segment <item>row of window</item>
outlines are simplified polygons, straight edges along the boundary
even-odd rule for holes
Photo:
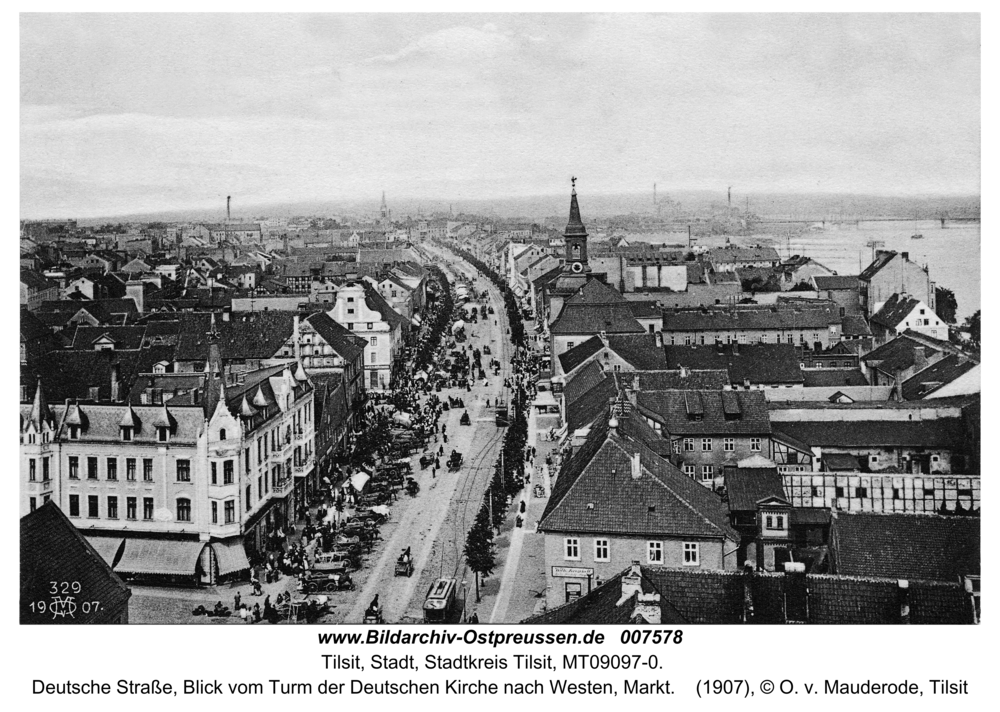
[[[186,498],[177,498],[175,505],[175,512],[176,520],[182,522],[190,522],[192,514],[191,500]],[[119,519],[119,496],[106,496],[105,518],[110,519]],[[87,498],[87,518],[100,518],[100,496],[90,494]],[[130,520],[137,520],[138,497],[125,497],[125,519]],[[142,502],[142,519],[146,521],[152,520],[154,516],[155,502],[153,497],[143,497]],[[236,522],[235,500],[229,499],[224,502],[224,524],[230,524]],[[81,517],[81,496],[77,494],[69,494],[69,516],[74,517]],[[212,524],[219,524],[218,501],[211,501]]]
[[[692,452],[696,450],[696,438],[683,438],[680,445],[675,441],[675,452],[680,452],[679,448],[682,446],[684,452]],[[751,437],[749,440],[749,448],[751,452],[760,452],[762,448],[762,438],[758,437]],[[710,437],[701,438],[701,452],[711,452],[714,447],[714,439]],[[727,437],[723,439],[723,451],[727,452],[731,452],[735,451],[735,438]]]
[[[596,537],[593,541],[593,561],[598,562],[611,562],[610,539]],[[564,559],[568,561],[581,561],[581,540],[576,537],[566,537],[564,541]],[[664,541],[647,541],[647,564],[664,564]],[[683,564],[690,566],[698,566],[700,562],[700,545],[696,542],[683,542]]]
[[[706,481],[714,479],[715,475],[714,465],[703,465],[701,468],[701,480]],[[683,464],[683,471],[688,477],[695,478],[697,475],[697,469],[695,464]]]
[[[727,334],[723,337],[713,339],[703,333],[695,335],[686,333],[683,337],[683,344],[689,346],[698,344],[703,345],[725,344],[729,345],[733,343],[743,344],[770,343],[781,344],[781,334],[774,334],[772,338],[767,334],[761,334],[751,338],[745,333],[738,333],[735,339],[731,334]],[[669,345],[679,345],[682,338],[679,334],[664,331]],[[794,334],[788,332],[785,343],[795,345]],[[799,343],[804,344],[808,343],[805,333],[799,333]],[[820,333],[815,331],[812,335],[812,343],[820,341]]]
[[[41,481],[50,481],[50,458],[46,456],[41,458]],[[37,478],[37,463],[35,458],[29,458],[29,482],[35,482]]]
[[[107,457],[105,471],[106,479],[110,481],[117,481],[119,470],[118,465],[120,459],[116,457]],[[87,479],[94,480],[99,479],[99,457],[90,456],[86,458],[87,472]],[[80,456],[68,456],[68,479],[80,479]],[[190,460],[177,460],[177,481],[190,481]],[[127,481],[135,481],[137,477],[137,458],[125,458],[125,477]],[[153,482],[153,459],[145,457],[142,461],[142,468],[143,482]]]

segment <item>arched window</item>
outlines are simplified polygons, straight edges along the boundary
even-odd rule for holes
[[[219,439],[222,440],[226,440],[227,435],[225,429],[220,429],[219,434]]]
[[[184,498],[179,498],[177,501],[177,511],[176,513],[178,521],[189,522],[191,521],[191,500]]]
[[[573,251],[574,257],[579,257],[581,252],[581,248],[579,244],[577,243],[573,245]]]

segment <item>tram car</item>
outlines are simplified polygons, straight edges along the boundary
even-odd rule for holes
[[[423,617],[425,623],[448,623],[455,608],[457,583],[456,578],[438,578],[429,589],[423,607]]]

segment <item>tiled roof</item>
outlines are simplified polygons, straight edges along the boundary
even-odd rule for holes
[[[564,400],[568,405],[573,403],[580,397],[589,391],[595,386],[606,378],[606,377],[599,363],[595,362],[591,362],[578,372],[573,375],[567,382],[564,389]]]
[[[806,369],[802,371],[805,387],[856,386],[863,386],[870,385],[859,368],[839,369]]]
[[[978,366],[978,362],[969,358],[952,354],[924,369],[905,381],[902,388],[903,398],[907,400],[916,400],[924,398]]]
[[[771,330],[812,329],[826,330],[831,324],[840,324],[842,319],[836,306],[828,302],[815,305],[790,304],[769,306],[749,305],[665,309],[663,313],[663,331],[706,331]]]
[[[602,414],[609,412],[609,403],[617,394],[617,387],[614,379],[606,375],[591,388],[571,402],[567,401],[567,413],[568,429],[570,433],[578,429],[589,425]]]
[[[637,318],[661,318],[662,314],[662,309],[656,300],[629,300],[629,305],[633,315]]]
[[[961,449],[964,441],[964,428],[960,418],[943,418],[934,420],[910,421],[861,420],[857,421],[784,421],[775,423],[774,427],[811,446],[851,448],[886,447],[939,447]]]
[[[76,350],[93,350],[95,342],[106,336],[114,342],[114,348],[124,350],[138,350],[142,345],[146,330],[144,325],[138,326],[77,326],[69,336],[70,342],[69,348]]]
[[[566,301],[566,305],[575,304],[611,304],[626,303],[625,298],[616,290],[597,278],[590,278],[579,290]]]
[[[249,312],[232,315],[230,322],[215,318],[215,326],[218,336],[220,356],[225,360],[262,359],[273,357],[292,335],[294,314],[288,312]],[[209,355],[209,342],[208,333],[211,327],[211,314],[188,314],[177,314],[180,326],[176,357],[177,361],[206,361]]]
[[[787,501],[787,497],[783,488],[783,479],[776,468],[736,468],[725,472],[725,485],[729,501],[729,511],[755,511],[759,500],[771,497],[777,497]]]
[[[859,288],[859,280],[858,276],[827,275],[814,275],[813,280],[818,290],[851,290]]]
[[[41,275],[30,270],[22,269],[20,272],[20,282],[32,289],[38,290],[57,289],[58,285],[50,281]]]
[[[836,512],[832,522],[831,536],[836,573],[844,575],[947,581],[958,581],[965,575],[980,575],[980,518],[975,516],[946,516],[919,514],[897,514]]]
[[[872,314],[871,321],[882,325],[893,330],[919,306],[920,301],[911,297],[904,297],[898,294],[893,294],[873,316]]]
[[[685,371],[664,369],[665,370],[645,370],[628,373],[616,373],[615,376],[621,387],[632,388],[637,391],[655,391],[685,389],[721,390],[730,383],[728,371],[719,369],[705,370],[695,370],[689,369]]]
[[[640,392],[637,398],[637,404],[643,414],[662,424],[665,430],[672,435],[697,434],[714,435],[767,435],[772,431],[765,396],[760,390],[735,391],[678,390],[676,391]]]
[[[823,455],[823,463],[825,471],[836,472],[856,472],[860,470],[860,465],[857,457],[849,454],[831,453],[827,453]]]
[[[651,334],[645,333],[643,334],[609,334],[607,338],[609,348],[634,368],[638,370],[662,370],[667,368],[667,364],[662,347],[656,347],[656,337]]]
[[[703,259],[715,263],[724,263],[747,262],[751,261],[780,262],[780,258],[776,250],[772,247],[742,247],[728,246],[730,247],[714,248],[704,253]]]
[[[632,314],[627,301],[613,304],[566,303],[550,329],[550,334],[559,335],[596,334],[602,332],[609,333],[647,333]]]
[[[726,345],[664,346],[667,368],[686,368],[702,370],[715,370],[724,369],[728,372],[731,383],[742,385],[747,381],[753,384],[801,384],[804,378],[795,346],[790,344],[751,344],[747,345]]]
[[[871,264],[863,270],[859,276],[860,281],[868,282],[895,257],[898,253],[894,251],[879,250]]]
[[[83,309],[96,318],[102,324],[124,324],[132,321],[138,316],[138,312],[135,301],[129,297],[119,299],[104,299],[88,301],[66,300],[44,301],[37,312],[47,314],[58,313],[64,315],[67,320]]]
[[[782,624],[787,622],[789,578],[786,574],[643,566],[641,586],[644,593],[660,593],[661,621],[713,624]],[[808,624],[896,624],[900,622],[899,588],[897,579],[819,575],[806,575]],[[630,620],[635,605],[628,600],[620,605],[623,574],[618,574],[579,599],[523,621],[530,624],[571,623],[577,624],[616,623]],[[914,624],[973,624],[972,604],[961,584],[919,581],[909,582],[909,621]],[[745,594],[748,588],[753,605],[752,616],[745,616]]]
[[[21,624],[40,623],[63,623],[86,624],[117,623],[127,608],[131,592],[128,588],[94,548],[77,530],[52,500],[20,519],[20,620]],[[36,601],[52,601],[53,593],[50,589],[52,581],[78,581],[88,601],[101,603],[87,608],[77,605],[73,616],[55,619],[50,611],[43,611],[32,605]]]
[[[572,459],[557,480],[557,486],[539,523],[539,531],[574,531],[639,536],[649,535],[674,537],[689,536],[738,540],[738,535],[730,527],[724,505],[716,494],[691,479],[639,441],[620,433],[596,430],[589,436],[603,441],[587,459]],[[633,458],[638,455],[640,467],[639,477],[633,476]]]
[[[842,319],[842,334],[846,337],[870,336],[872,332],[866,319],[860,315],[845,315]]]
[[[379,312],[384,320],[393,328],[401,326],[405,329],[408,325],[407,319],[393,309],[379,293],[367,282],[363,282],[366,305],[370,310]]]
[[[860,358],[866,362],[887,373],[893,373],[897,370],[905,370],[915,363],[914,349],[921,346],[927,347],[934,351],[949,353],[960,353],[960,349],[951,344],[929,337],[923,337],[915,332],[909,330]]]
[[[565,352],[558,357],[564,373],[570,373],[582,363],[602,349],[604,345],[599,336],[593,336]]]
[[[365,340],[352,334],[349,330],[335,321],[325,311],[310,316],[306,319],[316,331],[334,350],[339,356],[349,363],[354,361],[364,352]]]

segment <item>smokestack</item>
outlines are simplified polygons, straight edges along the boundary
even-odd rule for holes
[[[228,222],[231,218],[230,209],[231,196],[227,196],[227,220]]]
[[[808,594],[805,567],[802,562],[787,562],[784,566],[785,572],[784,589],[786,622],[807,622],[809,617]]]

